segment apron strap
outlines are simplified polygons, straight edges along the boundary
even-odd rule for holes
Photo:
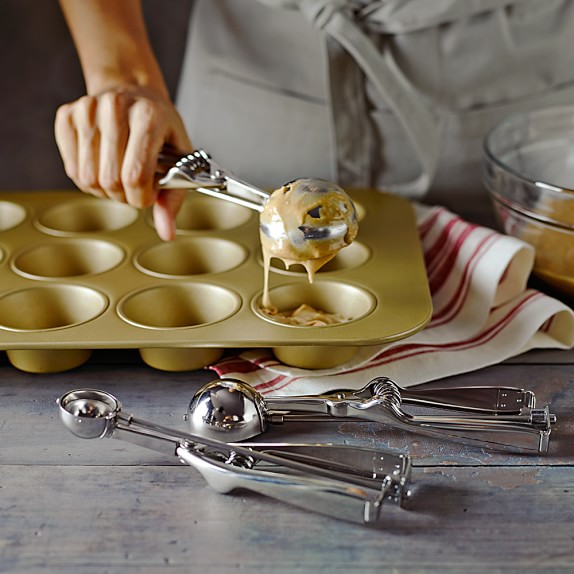
[[[290,8],[297,7],[307,20],[315,27],[322,30],[336,41],[351,55],[382,99],[395,115],[409,140],[416,155],[421,168],[419,176],[412,181],[385,186],[390,191],[413,197],[420,197],[428,190],[437,168],[440,145],[440,122],[426,106],[405,77],[388,51],[381,53],[372,41],[354,20],[349,1],[339,0],[299,0],[295,2],[287,2]]]

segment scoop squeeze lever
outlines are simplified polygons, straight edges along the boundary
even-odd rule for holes
[[[217,164],[205,150],[199,149],[191,153],[180,152],[169,146],[164,146],[158,158],[158,166],[163,175],[159,181],[159,188],[193,190],[261,212],[270,197],[268,193],[249,183],[238,178]]]

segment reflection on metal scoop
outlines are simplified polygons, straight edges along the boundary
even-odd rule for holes
[[[121,408],[119,402],[111,395],[97,391],[81,390],[68,393],[59,400],[61,421],[77,436],[88,439],[99,438],[105,436],[114,418]]]
[[[180,432],[135,418],[131,414],[123,414],[121,403],[113,396],[103,391],[92,389],[78,389],[66,393],[57,400],[61,420],[72,433],[81,438],[117,438],[164,453],[177,456],[181,462],[194,467],[215,490],[226,493],[242,487],[283,501],[299,507],[353,522],[370,523],[379,521],[381,508],[384,501],[401,505],[410,494],[409,488],[411,465],[408,457],[375,450],[343,446],[303,444],[266,444],[234,445],[217,440]]]
[[[309,422],[322,422],[343,417],[354,420],[380,422],[396,427],[433,436],[477,444],[484,447],[529,452],[547,452],[551,427],[557,420],[547,407],[535,409],[535,397],[532,392],[510,387],[449,387],[425,390],[415,389],[402,389],[388,378],[379,377],[360,390],[340,390],[321,395],[265,398],[245,382],[235,379],[220,379],[208,384],[198,391],[189,405],[187,416],[190,431],[198,435],[235,441],[242,441],[262,433],[272,424],[281,424],[290,420]],[[403,404],[460,411],[455,414],[412,415],[403,410]]]

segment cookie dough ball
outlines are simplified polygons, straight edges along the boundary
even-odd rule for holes
[[[303,178],[286,184],[272,193],[261,214],[260,222],[261,240],[264,254],[281,259],[287,264],[312,262],[315,271],[335,256],[339,250],[348,245],[354,240],[358,232],[358,225],[356,211],[351,199],[341,187],[331,182],[319,179]]]

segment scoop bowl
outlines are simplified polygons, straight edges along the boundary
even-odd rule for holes
[[[90,389],[80,389],[65,393],[57,401],[61,421],[77,437],[88,439],[101,438],[105,437],[113,427],[113,421],[121,408],[121,403],[111,395],[102,391]]]
[[[189,405],[186,417],[190,433],[209,438],[227,441],[241,441],[258,435],[268,428],[265,405],[262,396],[249,385],[235,379],[219,379],[204,386],[192,399]]]

